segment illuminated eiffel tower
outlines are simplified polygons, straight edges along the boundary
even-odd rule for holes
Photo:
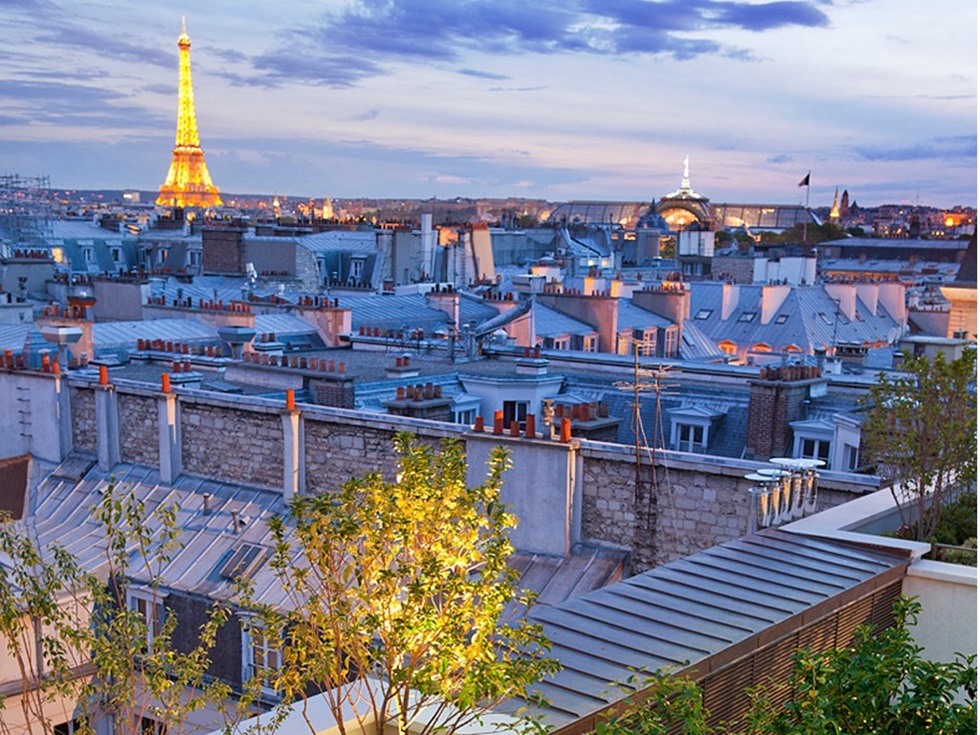
[[[155,204],[163,206],[207,208],[222,205],[218,189],[213,183],[205,163],[198,132],[191,75],[190,52],[190,39],[186,32],[186,26],[182,18],[182,30],[178,40],[179,56],[179,96],[176,138],[172,161],[165,182],[161,187]]]

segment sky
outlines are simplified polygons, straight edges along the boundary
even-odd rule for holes
[[[314,197],[524,197],[551,200],[656,200],[677,188],[688,156],[693,189],[717,203],[805,203],[828,207],[837,188],[859,204],[977,205],[977,4],[972,0],[290,0],[206,0],[1,0],[0,10],[0,173],[50,177],[53,188],[158,189],[167,174],[176,127],[179,33],[184,15],[189,35],[198,126],[208,168],[221,192]],[[810,189],[797,185],[811,171]]]

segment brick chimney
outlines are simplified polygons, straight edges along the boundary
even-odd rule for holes
[[[786,456],[792,445],[792,433],[789,423],[804,418],[806,399],[824,394],[829,381],[821,376],[819,368],[808,366],[786,366],[761,368],[758,379],[749,381],[750,389],[749,412],[746,436],[746,458],[761,461],[777,456]]]

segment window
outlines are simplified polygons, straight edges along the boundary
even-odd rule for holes
[[[697,453],[703,453],[705,448],[705,440],[706,434],[704,426],[700,425],[682,424],[677,424],[677,438],[676,449],[679,451]]]
[[[553,342],[553,349],[558,350],[568,350],[570,346],[570,339],[566,336],[567,337],[556,338]]]
[[[769,344],[762,342],[757,343],[751,347],[751,352],[761,352],[765,353],[772,352],[772,348]]]
[[[356,280],[360,280],[363,274],[365,261],[360,258],[351,259],[351,269],[350,274],[352,279]]]
[[[701,309],[692,317],[696,320],[705,320],[709,318],[713,312],[713,309]]]
[[[503,401],[503,423],[505,431],[509,430],[510,425],[514,421],[518,422],[522,431],[525,429],[525,424],[528,411],[528,401]]]
[[[814,438],[802,438],[801,442],[800,457],[810,459],[819,459],[826,463],[829,461],[830,449],[830,442]]]
[[[112,260],[119,263],[121,255],[119,248],[112,248],[111,250]]]
[[[262,691],[266,696],[275,697],[275,677],[282,664],[282,657],[281,646],[267,635],[265,629],[257,624],[247,623],[243,630],[243,661],[244,665],[243,680],[254,678],[259,681]]]
[[[53,735],[75,735],[75,733],[81,729],[81,723],[77,718],[61,724],[54,725],[53,730]]]
[[[752,321],[756,315],[756,312],[742,312],[737,319],[738,323],[739,322],[747,323]]]
[[[789,316],[786,314],[779,314],[774,321],[775,325],[780,325],[785,324],[788,320]]]
[[[167,735],[167,728],[166,723],[146,717],[140,717],[138,732],[142,735]]]
[[[128,590],[127,595],[127,608],[136,613],[139,624],[145,627],[147,643],[152,644],[154,640],[161,633],[164,617],[164,608],[162,598],[157,590]]]
[[[834,322],[823,312],[819,312],[817,315],[826,325],[832,326]]]
[[[455,411],[455,423],[463,425],[472,425],[475,423],[476,411],[475,409],[466,409],[464,410],[459,410]]]
[[[856,471],[859,467],[859,448],[845,443],[844,448],[844,454],[845,468],[850,471]]]
[[[663,357],[676,357],[678,348],[678,331],[676,327],[671,327],[664,330],[664,348]]]
[[[725,341],[720,342],[718,346],[721,352],[728,355],[735,355],[737,352],[737,345],[730,341],[725,340]]]
[[[583,339],[583,351],[593,353],[597,352],[598,341],[596,336],[585,336]]]

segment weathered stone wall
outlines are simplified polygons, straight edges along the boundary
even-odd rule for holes
[[[262,406],[227,406],[215,404],[214,399],[189,400],[182,397],[180,403],[184,470],[188,473],[252,485],[280,489],[283,481],[283,436],[281,418],[278,409]]]
[[[394,479],[396,455],[393,442],[395,435],[405,429],[416,434],[420,440],[436,446],[442,437],[460,434],[466,427],[447,432],[444,425],[376,414],[368,416],[351,412],[329,411],[309,411],[304,416],[306,471],[306,493],[338,490],[346,480],[379,470],[388,481]]]
[[[375,470],[381,470],[390,479],[394,475],[393,464],[395,456],[392,443],[394,431],[354,425],[333,419],[312,420],[308,417],[304,418],[306,459],[306,493],[338,490],[347,479],[361,476]]]
[[[94,391],[89,388],[83,389],[73,386],[70,390],[73,446],[76,449],[96,452],[97,445],[95,411]]]
[[[651,480],[649,459],[644,457],[640,472],[640,488],[637,494],[635,456],[629,447],[589,444],[582,449],[582,539],[632,548],[632,572],[639,572],[739,537],[748,532],[749,504],[748,490],[750,483],[742,476],[760,465],[731,459],[722,464],[682,458],[678,452],[666,459],[659,458],[655,482]],[[818,511],[853,499],[860,488],[846,489],[831,481],[818,492]]]
[[[510,446],[516,463],[505,476],[505,484],[535,498],[522,509],[527,529],[541,523],[548,532],[570,519],[569,541],[585,540],[632,549],[632,572],[640,571],[744,535],[747,530],[749,513],[746,475],[765,463],[671,452],[658,453],[655,482],[650,475],[649,456],[641,463],[639,488],[633,447],[576,439],[568,466],[567,498],[575,487],[578,497],[556,501],[550,481],[537,480],[545,454],[537,455],[534,447],[550,443],[508,436],[472,435],[467,427],[403,417],[316,406],[303,408],[301,426],[306,493],[335,491],[347,480],[377,469],[390,481],[396,472],[393,439],[398,431],[408,430],[435,447],[445,437]],[[279,490],[283,485],[284,452],[282,406],[271,401],[179,391],[183,468],[185,473]],[[117,386],[122,461],[153,466],[159,465],[157,396],[142,388]],[[94,394],[91,384],[71,387],[72,425],[76,448],[96,450]],[[821,474],[818,509],[832,507],[875,488],[873,479],[831,472]]]
[[[159,462],[159,436],[158,399],[154,396],[146,396],[129,393],[118,393],[118,408],[120,435],[120,449],[122,461],[137,464],[156,466]]]

